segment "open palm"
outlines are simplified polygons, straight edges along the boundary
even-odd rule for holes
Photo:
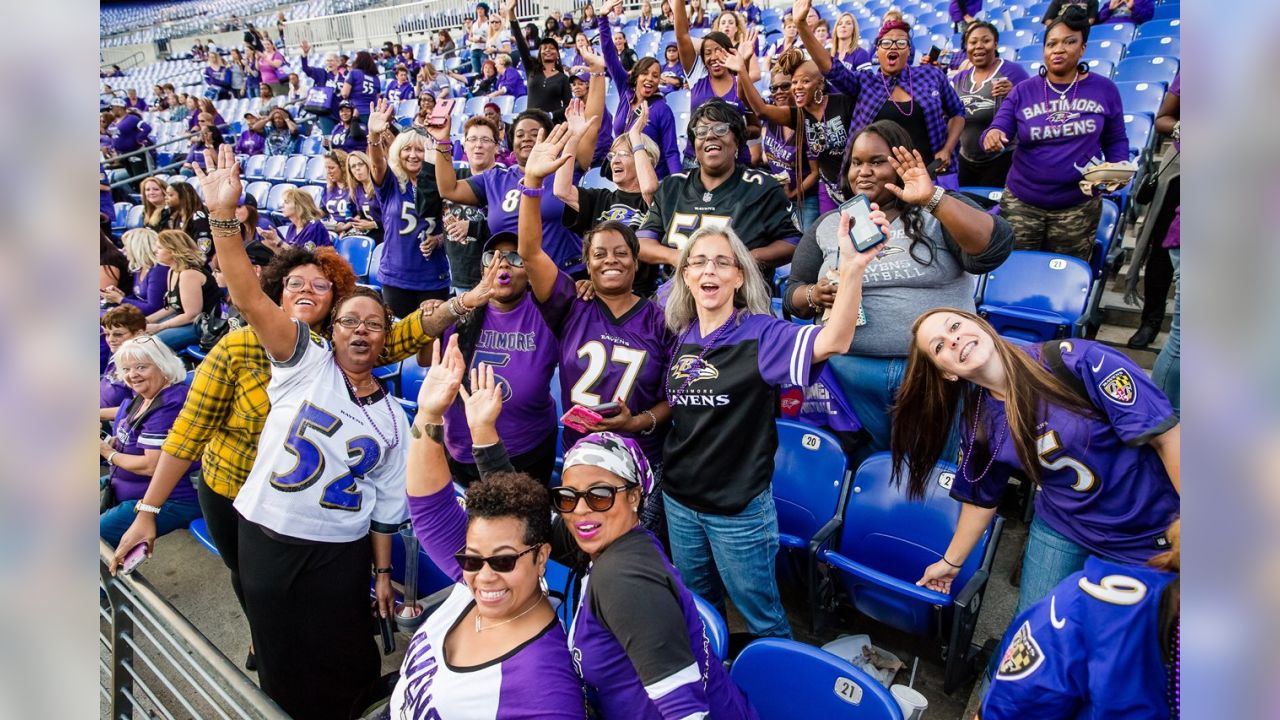
[[[573,159],[573,155],[562,155],[565,146],[570,136],[570,132],[567,122],[555,127],[550,135],[544,140],[537,143],[532,149],[525,165],[525,176],[539,181],[554,174],[565,162]]]
[[[233,213],[239,203],[242,191],[242,185],[239,174],[240,169],[231,144],[222,144],[216,154],[211,150],[204,150],[207,170],[195,165],[194,171],[199,180],[206,204],[211,214]]]
[[[902,180],[902,186],[890,184],[885,187],[904,202],[916,205],[923,205],[929,202],[933,194],[935,185],[919,152],[914,150],[909,151],[904,147],[894,147],[889,162]]]

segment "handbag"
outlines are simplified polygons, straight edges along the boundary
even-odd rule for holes
[[[335,89],[328,86],[321,86],[317,85],[308,90],[303,106],[304,111],[317,115],[329,115],[332,105]]]
[[[231,328],[227,318],[223,315],[219,309],[201,313],[195,318],[194,327],[198,334],[198,345],[201,351],[207,353],[228,333]]]
[[[1153,200],[1161,178],[1168,167],[1172,166],[1180,153],[1175,152],[1173,156],[1163,164],[1159,171],[1153,174],[1151,173],[1144,175],[1142,182],[1137,188],[1133,194],[1133,198],[1136,203],[1142,205],[1148,204]]]

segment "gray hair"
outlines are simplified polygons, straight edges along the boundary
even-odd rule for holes
[[[744,284],[734,292],[733,307],[746,309],[746,314],[771,314],[770,297],[767,285],[754,259],[730,225],[705,224],[689,236],[687,244],[681,250],[670,295],[665,306],[665,318],[667,326],[677,334],[683,333],[690,326],[697,315],[696,302],[684,278],[684,270],[688,265],[688,259],[694,246],[704,237],[723,237],[729,244],[736,264],[744,276]]]
[[[653,166],[656,170],[661,161],[661,150],[657,143],[647,135],[641,135],[641,145],[645,153],[650,157]],[[611,150],[619,145],[623,145],[626,150],[630,151],[633,149],[627,134],[617,136],[611,145]]]
[[[129,339],[121,345],[112,358],[117,379],[124,383],[124,374],[121,369],[125,360],[145,360],[157,366],[170,384],[185,382],[186,374],[185,366],[172,349],[154,336],[145,335]]]

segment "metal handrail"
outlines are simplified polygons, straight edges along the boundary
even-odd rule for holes
[[[109,678],[109,686],[101,686],[104,702],[110,703],[111,718],[132,718],[137,710],[146,717],[243,718],[247,720],[289,720],[289,716],[139,574],[112,577],[108,569],[114,565],[114,549],[100,539],[100,587],[105,600],[99,610],[105,626],[100,635],[101,650],[109,655],[99,663]]]
[[[147,58],[142,51],[136,51],[122,58],[119,62],[104,62],[100,64],[100,68],[105,68],[115,66],[119,66],[124,69],[123,64],[133,60],[138,59],[129,67],[135,67]]]

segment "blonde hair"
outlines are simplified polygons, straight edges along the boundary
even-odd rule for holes
[[[144,211],[143,214],[144,224],[149,225],[159,225],[161,221],[161,216],[166,206],[163,201],[158,205],[153,205],[147,200],[145,190],[147,183],[154,183],[158,185],[163,196],[168,187],[167,182],[155,176],[149,176],[141,181],[139,188],[142,195]]]
[[[733,17],[735,26],[735,34],[729,38],[735,45],[743,41],[747,30],[746,23],[742,15],[732,10],[727,10],[720,13],[715,19],[711,26],[713,30],[719,30],[719,22],[722,17],[728,15]]]
[[[512,66],[512,59],[510,55],[506,53],[498,53],[494,58],[495,64],[503,66],[504,68],[508,68]]]
[[[837,16],[835,26],[839,24],[840,20],[847,16],[853,23],[853,29],[849,41],[851,45],[848,49],[842,52],[852,52],[856,50],[860,47],[860,27],[856,17],[851,13],[845,12]],[[836,33],[835,27],[831,28],[831,50],[833,55],[837,55],[841,54],[840,41]]]
[[[645,153],[649,156],[654,167],[658,167],[661,159],[661,150],[657,143],[647,135],[642,135],[641,140],[641,144]],[[616,137],[610,147],[611,151],[622,143],[627,150],[633,150],[628,136],[624,134]]]
[[[408,146],[414,146],[420,149],[424,155],[424,160],[427,152],[427,148],[425,136],[417,132],[401,132],[396,137],[387,153],[387,165],[402,186],[409,182],[415,182],[417,178],[411,178],[401,163],[400,154],[403,149]]]
[[[350,182],[348,166],[348,155],[346,151],[339,149],[334,149],[328,152],[324,157],[326,161],[333,161],[339,167],[340,177],[336,184],[329,181],[326,166],[326,176],[325,181],[326,189],[331,192],[337,187],[350,187]]]
[[[741,240],[729,225],[704,225],[692,234],[680,253],[672,290],[665,307],[665,318],[668,328],[678,334],[683,333],[697,317],[696,301],[684,278],[684,271],[688,266],[688,259],[697,242],[707,237],[722,237],[728,242],[735,261],[744,278],[743,285],[734,292],[733,302],[734,308],[745,308],[748,314],[771,314],[768,287],[755,261]]]
[[[185,231],[168,229],[157,234],[157,244],[170,252],[173,261],[169,267],[174,270],[201,269],[205,264],[205,257],[195,242]]]
[[[346,183],[351,201],[354,206],[357,187],[362,187],[367,197],[371,197],[376,192],[376,188],[372,180],[372,165],[370,157],[364,151],[354,151],[347,154],[346,168]],[[353,160],[359,160],[365,164],[366,168],[367,179],[362,185],[356,181],[350,167]]]
[[[301,188],[290,188],[283,193],[283,200],[293,203],[299,219],[304,225],[313,220],[322,219],[323,215],[316,205],[311,195]]]
[[[122,241],[130,270],[135,273],[153,267],[157,264],[155,253],[155,245],[158,238],[158,233],[150,228],[137,228],[126,231],[122,236]]]

